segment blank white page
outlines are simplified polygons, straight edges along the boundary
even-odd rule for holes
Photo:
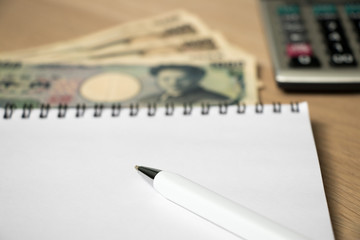
[[[299,113],[292,112],[289,105],[282,105],[281,113],[273,113],[273,105],[265,105],[263,113],[255,113],[255,106],[247,106],[244,114],[237,113],[237,106],[227,107],[227,114],[219,114],[219,107],[211,107],[209,115],[201,115],[201,108],[194,108],[190,116],[183,116],[183,108],[176,108],[173,116],[166,116],[163,108],[158,108],[154,117],[149,117],[146,109],[140,109],[138,116],[131,117],[127,109],[122,110],[119,117],[111,117],[111,109],[103,110],[101,118],[94,118],[92,109],[87,109],[83,118],[75,118],[75,109],[68,110],[64,119],[57,118],[57,109],[50,110],[48,119],[39,119],[39,110],[33,110],[29,119],[21,119],[22,110],[15,110],[11,119],[3,119],[4,109],[0,109],[0,240],[51,240],[146,239],[217,239],[240,239],[234,235],[191,213],[159,195],[134,169],[134,165],[142,165],[178,173],[279,223],[314,240],[334,239],[306,102],[301,104]]]

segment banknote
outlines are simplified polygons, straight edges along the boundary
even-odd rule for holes
[[[98,59],[88,59],[80,62],[81,64],[94,66],[99,65],[129,64],[135,65],[140,62],[149,63],[174,62],[182,63],[183,62],[191,63],[202,62],[210,63],[219,62],[231,62],[242,63],[242,73],[244,82],[247,87],[246,90],[247,101],[253,103],[257,101],[258,97],[258,91],[261,86],[261,82],[258,77],[257,64],[255,57],[237,46],[227,45],[228,46],[223,46],[219,49],[206,50],[200,51],[185,51],[174,54],[163,52],[160,55],[159,51],[156,55],[151,54],[147,55],[141,55],[121,56]]]
[[[71,107],[82,104],[89,106],[96,104],[112,105],[119,104],[126,106],[133,103],[173,103],[177,104],[188,103],[198,104],[203,103],[209,104],[246,102],[253,103],[258,101],[258,83],[256,73],[256,62],[253,56],[241,49],[231,44],[219,33],[209,29],[199,18],[183,10],[179,10],[150,18],[124,24],[76,39],[36,48],[0,54],[0,107],[4,107],[8,103],[15,104],[18,108],[28,103],[37,108],[42,104],[48,104],[54,107],[60,104],[65,104]]]
[[[190,63],[186,61],[152,61],[146,64],[137,62],[137,64],[81,65],[29,65],[18,63],[0,63],[0,107],[8,103],[12,103],[19,107],[26,103],[37,107],[43,104],[48,104],[54,107],[60,104],[66,104],[71,107],[81,103],[90,106],[97,104],[102,104],[106,105],[119,104],[126,106],[132,103],[164,103],[168,102],[177,104],[188,103],[198,104],[202,103],[215,104],[221,103],[252,102],[257,100],[249,93],[244,74],[244,66],[242,62],[228,61],[205,63]]]
[[[95,63],[110,63],[123,62],[132,59],[155,59],[165,57],[170,57],[171,60],[180,58],[181,59],[210,61],[231,59],[237,61],[239,60],[243,62],[255,60],[253,56],[242,49],[229,43],[221,33],[213,31],[210,34],[190,36],[166,40],[158,40],[145,43],[137,44],[131,47],[116,47],[106,48],[99,51],[91,51],[82,56],[77,55],[72,58],[69,55],[63,56],[63,61],[75,63],[82,62]],[[48,60],[56,62],[61,62],[61,58]]]
[[[136,65],[142,62],[146,64],[155,63],[160,64],[163,62],[171,63],[170,62],[190,63],[202,61],[203,62],[231,62],[242,63],[242,76],[246,90],[246,102],[253,102],[257,101],[258,89],[258,82],[256,72],[256,62],[253,56],[248,54],[241,49],[229,45],[221,35],[219,34],[214,42],[205,43],[205,46],[201,46],[201,41],[194,44],[189,44],[189,51],[183,51],[173,54],[172,51],[161,54],[157,51],[156,55],[150,54],[145,55],[141,54],[128,56],[127,57],[121,56],[111,57],[111,56],[101,59],[90,59],[80,62],[76,61],[73,63],[88,66],[90,65],[94,67],[101,65],[130,65],[128,64]],[[205,81],[201,83],[207,88],[216,90],[217,85],[210,81]],[[221,49],[210,47],[207,47],[207,45],[213,46],[213,43],[222,47],[216,46]],[[194,48],[199,48],[204,51],[194,51]],[[207,49],[208,48],[212,50],[203,50],[203,48]],[[69,64],[72,61],[68,60]]]
[[[134,56],[148,57],[162,55],[175,55],[189,52],[208,51],[225,49],[230,45],[220,33],[213,32],[206,34],[187,35],[180,37],[164,39],[160,39],[128,45],[118,45],[110,46],[105,48],[85,51],[78,51],[58,53],[51,55],[43,56],[43,55],[24,58],[21,60],[29,63],[41,63],[45,62],[50,63],[76,63],[80,61],[89,60],[97,61],[120,58]]]
[[[105,30],[72,40],[60,42],[41,47],[10,52],[5,52],[0,54],[0,59],[4,61],[23,60],[30,57],[41,57],[39,56],[50,57],[58,54],[65,53],[82,52],[92,50],[97,50],[113,46],[129,46],[136,43],[158,39],[164,39],[187,35],[204,34],[209,32],[208,28],[200,19],[184,10],[177,10],[172,12],[151,18],[124,24]]]

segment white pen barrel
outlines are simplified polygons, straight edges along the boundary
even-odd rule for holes
[[[250,240],[301,240],[308,239],[301,235],[272,221],[269,219],[260,215],[249,209],[238,204],[231,200],[227,199],[216,193],[179,175],[164,171],[160,171],[156,176],[153,183],[154,188],[167,199],[210,221],[211,222],[245,239]]]

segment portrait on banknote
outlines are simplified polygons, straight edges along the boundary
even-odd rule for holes
[[[206,72],[201,68],[199,67],[187,65],[161,65],[150,69],[150,73],[155,79],[156,84],[161,90],[161,92],[155,95],[142,99],[142,101],[155,102],[180,102],[182,103],[187,102],[191,103],[209,100],[225,101],[230,99],[227,96],[204,89],[199,84],[203,79]]]

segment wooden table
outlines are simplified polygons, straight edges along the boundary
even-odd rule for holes
[[[258,3],[253,0],[223,0],[219,1],[191,0],[173,1],[159,0],[145,1],[135,0],[129,1],[117,0],[0,0],[0,51],[14,50],[69,39],[121,23],[155,15],[178,8],[184,8],[198,15],[210,26],[220,31],[233,43],[245,49],[256,56],[261,66],[261,77],[265,86],[261,93],[261,100],[265,103],[270,103],[276,101],[287,103],[291,101],[308,101],[310,108],[311,119],[318,151],[329,208],[336,239],[360,239],[360,93],[285,93],[277,87],[274,81],[269,53],[261,21]]]

